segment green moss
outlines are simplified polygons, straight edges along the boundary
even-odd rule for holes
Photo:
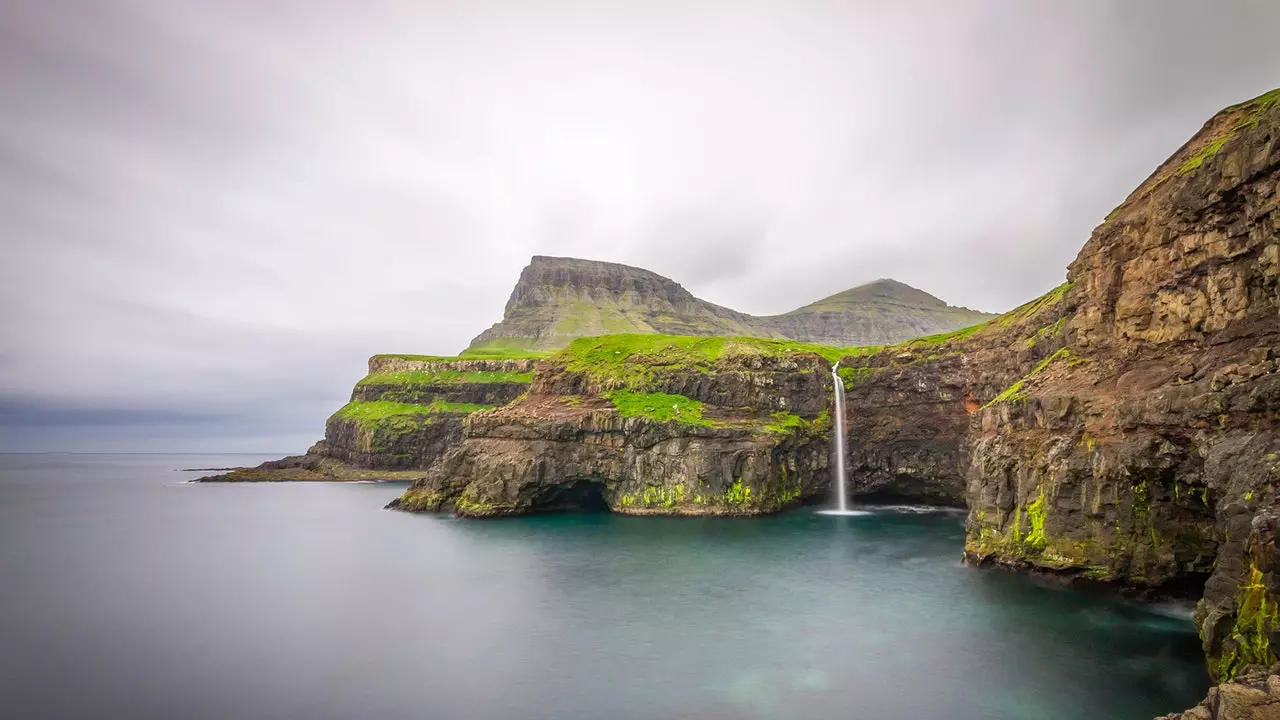
[[[1185,175],[1198,169],[1208,160],[1218,154],[1229,141],[1241,130],[1256,128],[1267,111],[1280,100],[1280,89],[1276,89],[1245,103],[1233,106],[1227,110],[1239,111],[1240,115],[1234,124],[1219,136],[1214,138],[1182,164],[1175,173],[1178,175]]]
[[[874,376],[877,372],[876,368],[871,367],[843,366],[838,369],[838,373],[846,388],[852,387]]]
[[[1206,160],[1216,155],[1229,140],[1233,137],[1233,133],[1229,133],[1221,137],[1215,139],[1209,143],[1198,152],[1181,165],[1177,171],[1177,175],[1184,175],[1189,173],[1200,167]]]
[[[789,412],[783,411],[771,413],[771,422],[765,425],[766,429],[771,432],[789,434],[794,433],[802,429],[807,422],[799,416]]]
[[[1256,128],[1260,122],[1263,115],[1274,105],[1280,102],[1280,87],[1266,93],[1254,99],[1232,107],[1243,111],[1234,129]]]
[[[632,494],[624,494],[618,497],[617,504],[623,508],[635,508],[640,507],[653,509],[658,508],[671,509],[684,504],[689,494],[683,485],[677,485],[673,487],[655,486],[646,486],[641,492]]]
[[[1236,621],[1218,665],[1218,682],[1230,682],[1241,669],[1253,664],[1269,666],[1276,661],[1270,645],[1270,631],[1280,629],[1280,611],[1274,598],[1270,597],[1263,572],[1251,561],[1248,575],[1241,586],[1236,602]]]
[[[1073,282],[1067,281],[1039,297],[1001,315],[992,321],[996,327],[1007,327],[1021,321],[1032,317],[1044,310],[1057,305],[1062,301],[1073,286]]]
[[[1027,508],[1027,513],[1030,524],[1030,531],[1026,538],[1026,545],[1033,550],[1043,550],[1047,541],[1045,533],[1045,520],[1047,499],[1043,487],[1035,500]]]
[[[731,486],[726,491],[724,495],[724,499],[727,504],[740,506],[748,503],[751,499],[751,488],[743,484],[741,478],[737,478]]]
[[[674,421],[686,424],[705,426],[712,426],[712,422],[703,418],[703,404],[686,396],[662,393],[639,393],[626,390],[616,390],[605,395],[618,410],[622,417],[643,417],[659,422]]]
[[[409,488],[402,494],[400,507],[406,510],[415,511],[433,511],[438,509],[443,498],[439,493],[434,491]]]
[[[1060,360],[1070,361],[1073,356],[1065,346],[1043,360],[1029,373],[1015,382],[986,404],[984,408],[1003,402],[1026,400],[1027,395],[1021,391],[1025,383],[1037,375],[1054,362]]]
[[[435,372],[411,371],[371,373],[357,383],[361,386],[378,385],[419,386],[438,386],[445,385],[514,383],[527,384],[532,382],[533,372],[481,371],[467,371],[445,370]]]

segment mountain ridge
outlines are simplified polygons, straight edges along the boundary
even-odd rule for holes
[[[784,339],[849,346],[888,344],[977,324],[996,315],[950,305],[928,293],[895,280],[884,278],[847,289],[779,315],[754,316],[698,298],[676,281],[646,269],[613,262],[564,257],[535,255],[523,270],[505,306],[503,319],[477,336],[466,350],[556,350],[578,337],[623,333],[650,333],[711,336],[726,335]]]

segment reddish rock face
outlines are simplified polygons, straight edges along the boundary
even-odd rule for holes
[[[1280,91],[1218,113],[1098,227],[1068,270],[1071,285],[1062,302],[1070,309],[1062,335],[1064,355],[1024,382],[1014,396],[981,410],[970,437],[969,514],[966,556],[972,560],[1036,568],[1148,590],[1183,589],[1198,593],[1204,578],[1213,573],[1197,616],[1212,672],[1226,680],[1240,669],[1229,658],[1243,647],[1265,665],[1276,659],[1270,641],[1274,616],[1241,624],[1241,599],[1252,585],[1242,543],[1252,517],[1276,506],[1280,466],[1280,381],[1274,356],[1280,351],[1280,195]],[[1274,609],[1277,597],[1266,589],[1266,606]]]

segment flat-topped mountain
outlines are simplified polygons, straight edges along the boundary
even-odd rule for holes
[[[520,277],[506,305],[503,320],[477,336],[468,351],[491,349],[557,349],[578,337],[623,333],[651,333],[711,336],[744,336],[787,339],[847,346],[891,343],[974,325],[994,316],[950,305],[929,294],[891,279],[883,279],[833,295],[782,315],[755,317],[699,299],[677,282],[647,270],[621,264],[571,258],[534,256]]]

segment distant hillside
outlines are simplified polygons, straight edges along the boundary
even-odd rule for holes
[[[644,269],[614,263],[535,255],[520,277],[506,305],[502,321],[477,336],[467,350],[524,349],[546,350],[559,348],[578,337],[620,333],[657,333],[687,335],[730,335],[783,338],[843,346],[891,343],[981,323],[994,315],[951,306],[929,294],[893,280],[880,280],[836,294],[780,316],[754,317],[697,298],[675,281]]]
[[[756,318],[756,322],[763,327],[792,339],[821,344],[842,345],[891,344],[917,337],[940,333],[981,323],[995,315],[948,305],[943,301],[923,291],[892,279],[881,279],[833,295],[782,315]]]

